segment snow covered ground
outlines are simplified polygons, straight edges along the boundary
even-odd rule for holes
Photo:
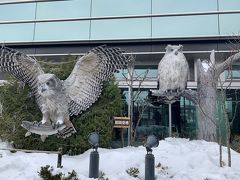
[[[219,167],[219,148],[217,144],[203,141],[189,141],[188,139],[172,138],[168,138],[159,142],[159,146],[153,149],[153,153],[155,157],[155,165],[161,163],[161,167],[156,167],[155,172],[157,179],[165,180],[169,179],[174,180],[240,180],[240,154],[232,151],[232,168],[225,166],[222,168]],[[37,172],[39,171],[41,166],[49,165],[54,167],[55,171],[53,172],[62,172],[66,175],[68,171],[76,170],[79,179],[84,180],[88,179],[89,157],[91,150],[87,150],[84,154],[77,156],[70,156],[64,155],[62,161],[63,169],[56,169],[57,159],[57,155],[26,153],[21,152],[13,153],[6,151],[0,151],[1,156],[0,159],[0,179],[3,180],[31,180],[40,179]],[[118,149],[99,149],[100,157],[100,171],[104,172],[110,180],[121,180],[136,179],[129,176],[126,172],[127,169],[133,167],[138,168],[140,172],[139,175],[140,179],[144,179],[144,164],[146,151],[144,147],[129,147]],[[223,150],[223,160],[227,165],[227,153],[225,147]],[[7,146],[7,144],[1,142],[0,147],[2,148]]]

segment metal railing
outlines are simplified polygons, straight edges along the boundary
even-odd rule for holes
[[[62,157],[63,151],[62,153],[62,148],[58,148],[60,149],[57,151],[47,151],[31,150],[23,149],[7,148],[0,148],[0,150],[4,150],[12,152],[21,151],[19,152],[34,153],[39,153],[52,154],[56,154],[58,155],[57,162],[57,168],[62,168]]]

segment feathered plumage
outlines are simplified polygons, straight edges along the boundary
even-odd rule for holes
[[[122,50],[118,48],[108,48],[105,46],[99,46],[89,51],[83,56],[78,58],[75,66],[72,72],[66,80],[64,81],[59,80],[54,74],[45,74],[35,58],[30,57],[18,51],[3,46],[0,50],[0,71],[8,72],[21,81],[28,84],[31,88],[35,96],[40,109],[43,115],[42,123],[64,123],[68,126],[58,134],[62,136],[67,137],[76,131],[69,119],[69,116],[74,115],[78,115],[90,107],[95,102],[96,102],[102,91],[103,82],[111,77],[114,72],[118,69],[126,68],[128,63],[133,58],[130,56],[124,55]]]
[[[153,95],[161,97],[164,102],[168,103],[172,103],[178,99],[185,89],[187,85],[187,81],[189,72],[189,67],[186,59],[182,51],[182,45],[168,45],[166,48],[166,52],[164,56],[159,63],[158,68],[158,75],[157,79],[159,87],[159,89],[157,90],[151,90]]]

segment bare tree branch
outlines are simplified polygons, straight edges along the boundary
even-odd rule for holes
[[[197,91],[189,90],[187,89],[183,91],[182,96],[183,96],[188,99],[191,100],[196,106],[199,102],[199,95]]]
[[[239,52],[235,54],[226,59],[225,61],[217,65],[216,66],[216,75],[219,76],[220,76],[220,74],[230,67],[232,64],[238,61],[240,61],[240,52]]]

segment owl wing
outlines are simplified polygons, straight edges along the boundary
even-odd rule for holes
[[[126,68],[128,63],[131,59],[131,56],[124,55],[122,50],[118,48],[108,48],[104,46],[100,46],[91,50],[84,56],[79,58],[72,72],[68,78],[64,82],[64,88],[66,92],[70,99],[69,103],[69,107],[70,115],[77,115],[84,111],[88,108],[97,100],[101,93],[102,89],[103,81],[107,80],[117,69]]]
[[[35,59],[28,56],[27,55],[16,50],[5,47],[0,48],[0,71],[4,72],[8,72],[20,81],[21,81],[28,84],[32,90],[36,98],[38,104],[41,110],[42,100],[40,95],[39,95],[37,90],[38,82],[37,78],[39,75],[44,73],[42,69]]]

